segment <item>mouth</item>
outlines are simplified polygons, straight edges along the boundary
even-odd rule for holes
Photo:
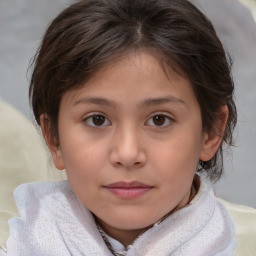
[[[142,183],[140,182],[134,181],[132,182],[119,182],[113,183],[105,186],[103,187],[116,196],[122,199],[134,199],[139,197],[152,190],[154,187]]]

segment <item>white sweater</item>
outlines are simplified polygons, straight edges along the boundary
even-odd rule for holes
[[[15,191],[15,198],[21,217],[9,220],[10,236],[7,242],[8,256],[84,256],[110,256],[112,255],[99,233],[91,214],[74,195],[67,181],[62,182],[48,183],[35,183],[22,185]],[[233,224],[225,208],[214,195],[212,189],[208,186],[204,187],[201,185],[200,192],[188,206],[175,212],[167,218],[160,225],[155,225],[136,240],[131,249],[130,248],[126,256],[163,256],[167,255],[178,256],[229,256],[233,255],[236,245],[235,232]]]

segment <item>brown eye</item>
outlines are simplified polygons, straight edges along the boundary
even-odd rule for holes
[[[100,115],[94,115],[92,119],[94,125],[98,126],[102,126],[103,125],[105,121],[105,117]]]
[[[163,115],[157,115],[153,117],[153,123],[157,126],[163,126],[166,120],[166,117]]]
[[[153,116],[146,122],[146,125],[154,127],[165,128],[170,126],[173,120],[169,116],[162,114],[158,114]]]
[[[111,125],[110,124],[109,120],[104,116],[102,115],[92,115],[88,117],[85,120],[86,123],[90,126],[95,127],[99,127]]]

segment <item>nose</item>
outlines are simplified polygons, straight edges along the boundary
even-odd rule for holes
[[[132,128],[133,127],[128,127],[121,129],[115,133],[112,143],[112,149],[110,155],[110,163],[116,167],[123,167],[127,169],[138,168],[144,166],[147,160],[145,148],[144,148],[142,139],[136,127]]]

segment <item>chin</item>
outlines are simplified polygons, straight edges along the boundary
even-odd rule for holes
[[[140,216],[142,217],[129,215],[128,216],[118,217],[114,218],[114,223],[112,217],[110,222],[106,221],[107,224],[108,222],[108,225],[120,230],[137,230],[144,229],[151,226],[156,222],[159,220],[157,219],[151,218],[153,219],[148,218],[145,220],[146,219],[145,216],[147,215]]]

